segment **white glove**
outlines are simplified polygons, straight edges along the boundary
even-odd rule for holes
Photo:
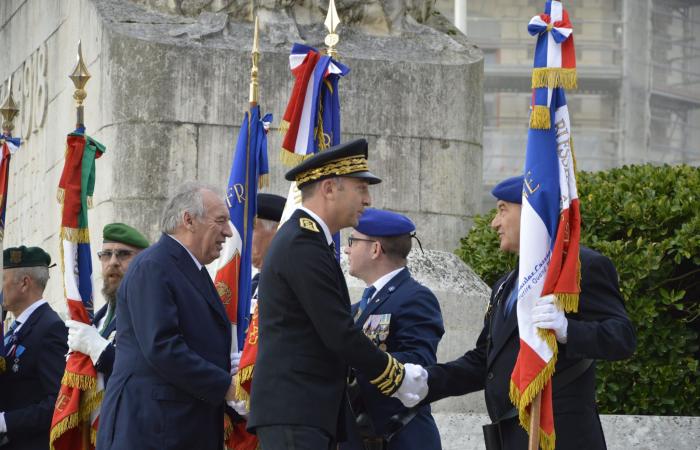
[[[399,399],[406,407],[413,407],[426,397],[428,390],[428,373],[422,366],[409,363],[405,363],[404,368],[405,372],[403,381],[398,390],[391,396]]]
[[[551,294],[540,298],[535,302],[535,306],[532,310],[532,322],[534,326],[544,329],[550,329],[554,331],[558,342],[564,344],[567,342],[567,335],[568,321],[563,310],[559,310],[555,304],[555,296]]]
[[[95,365],[105,348],[110,345],[109,341],[101,336],[95,327],[84,323],[72,320],[67,320],[66,325],[68,328],[68,338],[67,343],[70,351],[83,353],[89,356]]]
[[[231,370],[230,374],[235,375],[238,371],[240,363],[242,352],[233,352],[230,354],[231,366]]]
[[[226,403],[232,408],[241,416],[245,418],[247,418],[249,413],[246,403],[248,403],[244,400],[238,401],[234,400],[232,401],[227,401]]]

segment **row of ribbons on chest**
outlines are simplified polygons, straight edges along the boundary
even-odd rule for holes
[[[3,344],[6,360],[13,360],[12,371],[16,373],[19,369],[19,359],[25,349],[23,346],[18,343],[18,337],[16,332],[21,322],[15,320],[8,329]]]

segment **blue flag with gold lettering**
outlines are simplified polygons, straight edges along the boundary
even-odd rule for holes
[[[267,114],[261,120],[259,106],[255,105],[246,112],[239,134],[232,165],[226,194],[233,234],[227,241],[220,257],[215,278],[215,285],[227,312],[228,317],[235,329],[238,351],[242,350],[250,316],[251,290],[251,274],[252,270],[251,253],[253,226],[257,208],[256,201],[258,188],[267,184],[269,171],[266,133],[272,118],[271,114]]]

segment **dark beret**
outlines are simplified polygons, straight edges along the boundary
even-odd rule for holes
[[[522,204],[522,195],[524,178],[521,174],[521,176],[512,177],[504,180],[499,183],[492,189],[491,194],[497,199],[512,203]]]
[[[401,214],[389,211],[370,208],[366,208],[361,216],[358,225],[354,228],[358,231],[368,236],[383,237],[398,236],[411,233],[415,230],[415,225],[409,218]]]
[[[132,227],[122,223],[112,223],[105,226],[103,230],[103,242],[117,242],[133,246],[139,248],[147,248],[149,244],[148,240],[138,231]]]
[[[24,267],[39,267],[37,266],[49,267],[51,263],[51,258],[49,254],[39,247],[31,247],[21,246],[19,247],[12,247],[8,248],[3,251],[3,265],[4,269]]]
[[[284,197],[278,195],[266,193],[257,193],[257,218],[280,222],[286,201]]]

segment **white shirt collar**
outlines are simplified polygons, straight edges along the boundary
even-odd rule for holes
[[[372,284],[376,289],[374,293],[371,298],[374,298],[378,292],[382,290],[385,285],[389,283],[395,276],[405,268],[404,266],[386,274],[381,277]]]
[[[15,330],[15,334],[23,326],[30,317],[35,310],[47,302],[44,298],[38,300],[25,309],[16,319],[20,324]]]
[[[324,232],[324,234],[329,245],[333,243],[333,239],[329,229],[325,222],[315,213],[309,209],[303,206],[299,206],[298,208],[306,213],[312,217],[315,221],[319,223]]]
[[[201,271],[201,269],[203,266],[197,259],[190,251],[188,248],[172,235],[168,234],[167,235],[179,244],[185,249],[192,259],[196,265],[197,269]]]

